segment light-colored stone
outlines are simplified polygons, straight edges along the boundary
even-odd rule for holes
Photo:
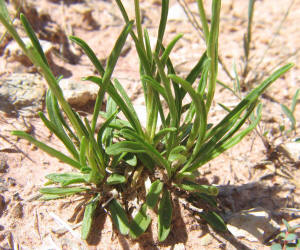
[[[169,10],[168,15],[168,20],[171,21],[171,20],[173,21],[177,21],[188,20],[188,19],[184,10],[180,5],[181,4],[177,3],[173,5],[172,5]]]
[[[95,84],[90,83],[86,82],[81,82],[83,83],[72,81],[74,80],[66,79],[62,79],[59,83],[60,86],[63,92],[65,98],[69,103],[70,104],[79,107],[81,107],[85,105],[89,102],[91,101],[95,101],[98,93],[99,87]]]
[[[4,56],[8,62],[13,62],[17,61],[20,62],[25,65],[31,65],[31,63],[29,59],[25,56],[22,50],[16,41],[11,41],[6,47],[4,52]],[[53,45],[49,42],[44,40],[39,40],[40,43],[45,55],[46,55],[49,60],[48,56],[49,56],[52,49],[53,49]],[[29,38],[22,38],[22,39],[26,46],[27,45],[31,44],[31,42]]]
[[[35,74],[17,74],[17,73],[0,79],[0,111],[4,112],[10,115],[16,114],[20,114],[23,116],[33,116],[37,115],[37,112],[43,110],[43,102],[46,89],[44,82],[40,76]]]
[[[300,142],[290,142],[283,145],[279,145],[285,150],[285,152],[289,158],[293,160],[295,162],[300,161]]]
[[[281,227],[272,219],[269,211],[263,208],[259,207],[253,209],[241,211],[230,216],[227,225],[228,229],[235,237],[240,238],[244,238],[249,241],[256,242],[258,241],[263,242],[271,236],[275,234]]]
[[[185,250],[186,249],[183,243],[177,243],[179,244],[175,244],[173,248],[170,249],[177,250]]]

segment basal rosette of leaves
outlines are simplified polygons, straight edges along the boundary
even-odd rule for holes
[[[207,208],[199,215],[209,222],[215,229],[226,230],[226,225],[216,211],[217,206],[214,197],[218,195],[218,187],[197,184],[195,171],[202,166],[239,142],[254,129],[260,119],[262,107],[257,99],[272,83],[294,65],[288,64],[276,71],[251,92],[232,110],[227,110],[227,114],[218,124],[208,124],[207,121],[213,100],[218,72],[218,42],[221,0],[213,0],[211,22],[209,26],[202,0],[197,0],[206,44],[203,55],[185,78],[179,77],[173,66],[170,56],[172,50],[182,35],[177,35],[167,46],[163,45],[164,36],[169,8],[169,0],[162,0],[161,15],[155,48],[152,52],[147,29],[142,27],[138,0],[133,1],[136,16],[134,21],[130,21],[121,0],[115,0],[124,19],[125,25],[118,38],[104,68],[91,48],[80,38],[71,36],[70,40],[80,46],[96,68],[98,75],[85,77],[84,80],[93,82],[100,86],[91,121],[84,119],[69,106],[58,83],[62,78],[53,75],[37,38],[25,16],[21,14],[20,19],[31,43],[25,45],[14,27],[3,0],[0,0],[0,21],[45,78],[49,87],[46,97],[47,116],[42,112],[38,113],[47,128],[59,138],[69,152],[65,154],[21,131],[15,131],[11,134],[27,140],[54,157],[75,168],[73,173],[54,173],[46,176],[49,186],[39,189],[45,200],[61,198],[72,195],[82,195],[86,197],[86,201],[82,230],[82,238],[87,239],[93,223],[93,219],[96,209],[106,207],[115,226],[121,234],[136,238],[146,231],[152,221],[146,210],[152,209],[158,216],[158,240],[163,241],[168,237],[171,227],[173,203],[171,198],[182,193],[191,199],[199,199],[207,203]],[[133,39],[140,62],[140,73],[141,87],[144,92],[147,114],[147,127],[143,128],[132,103],[121,83],[111,77],[123,47],[129,35]],[[128,204],[124,206],[131,196],[138,199],[135,217],[129,214]],[[96,124],[100,114],[106,120],[96,133]],[[191,102],[183,106],[183,100],[186,95],[190,96]],[[106,99],[106,111],[100,108]],[[245,128],[241,129],[247,120],[251,123]],[[125,120],[117,116],[120,112],[124,114]],[[162,103],[166,103],[169,109],[164,109]]]

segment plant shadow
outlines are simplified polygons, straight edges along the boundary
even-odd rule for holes
[[[102,209],[97,209],[96,212],[93,222],[92,228],[87,240],[88,245],[94,246],[98,245],[101,240],[101,234],[104,228],[105,223],[107,216],[106,212]]]

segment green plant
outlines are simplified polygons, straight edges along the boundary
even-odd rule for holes
[[[89,76],[83,79],[91,81],[100,86],[91,122],[80,117],[67,103],[59,86],[60,77],[56,78],[51,71],[39,42],[25,16],[21,15],[20,19],[28,36],[31,40],[31,44],[24,44],[11,22],[3,0],[0,0],[1,6],[0,20],[25,53],[40,70],[50,87],[46,97],[48,119],[41,111],[39,115],[45,124],[63,143],[69,152],[69,156],[37,140],[30,135],[20,131],[14,131],[13,135],[26,139],[54,157],[76,168],[78,172],[66,173],[55,173],[46,176],[48,183],[55,186],[40,189],[44,199],[54,199],[76,194],[82,194],[87,198],[82,228],[82,238],[87,239],[97,207],[107,206],[114,224],[121,234],[136,238],[146,231],[151,221],[146,209],[153,209],[158,215],[158,241],[165,241],[171,229],[172,213],[172,196],[185,192],[191,201],[199,199],[207,202],[208,208],[199,215],[217,229],[226,231],[226,226],[221,217],[215,212],[216,204],[214,197],[218,195],[218,187],[198,184],[195,179],[197,169],[235,145],[254,129],[261,117],[262,105],[259,104],[255,116],[254,112],[259,97],[267,87],[294,65],[289,64],[279,69],[253,90],[233,109],[217,124],[208,124],[207,119],[213,101],[218,71],[218,42],[221,0],[213,0],[211,24],[209,27],[202,1],[198,0],[199,11],[205,32],[206,49],[196,65],[185,78],[179,77],[176,73],[169,55],[182,35],[178,35],[164,48],[163,41],[169,7],[169,0],[163,0],[160,21],[155,49],[152,52],[147,30],[142,28],[140,13],[139,0],[134,0],[136,33],[121,0],[116,0],[126,24],[117,40],[104,69],[91,48],[81,39],[73,36],[69,38],[81,47],[98,71],[99,76]],[[132,36],[140,62],[140,76],[145,98],[147,117],[146,127],[143,128],[134,107],[122,85],[117,79],[111,80],[113,71],[128,35]],[[129,216],[128,201],[138,197],[138,211],[134,217]],[[107,119],[96,133],[96,124],[99,115]],[[106,93],[108,95],[105,112],[100,110]],[[193,100],[186,105],[182,103],[187,93]],[[249,117],[251,121],[250,125],[242,130],[241,129]],[[123,112],[127,120],[122,120],[117,114]],[[163,103],[167,103],[168,109],[163,109]],[[61,110],[65,113],[68,121],[64,119]],[[150,182],[149,188],[143,187]],[[158,126],[158,117],[162,125]]]
[[[286,116],[289,119],[291,126],[290,130],[288,132],[297,130],[296,129],[296,119],[294,115],[295,110],[297,103],[300,92],[300,89],[298,89],[295,93],[293,97],[292,102],[291,108],[288,108],[286,105],[282,104],[281,105],[282,111]],[[281,131],[283,131],[285,130],[285,126],[283,125],[280,127]]]
[[[276,243],[272,244],[271,249],[274,250],[283,250],[281,249],[289,250],[293,250],[300,249],[300,238],[297,236],[296,231],[299,227],[300,229],[300,225],[298,225],[291,227],[287,221],[283,219],[284,220],[282,220],[285,225],[286,228],[284,232],[280,232],[276,237],[277,241],[279,241],[279,243]]]

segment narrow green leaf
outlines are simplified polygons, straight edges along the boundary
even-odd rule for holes
[[[108,94],[109,94],[118,106],[122,111],[133,128],[141,135],[143,135],[143,130],[141,126],[140,125],[139,121],[137,121],[135,117],[131,112],[127,106],[125,102],[116,90],[114,86],[111,84],[110,83],[107,89]],[[102,79],[95,76],[90,76],[86,78],[83,80],[88,80],[93,82],[100,86],[101,89],[102,87]]]
[[[146,50],[147,55],[149,63],[150,62],[154,61],[153,60],[152,56],[152,52],[150,40],[148,32],[148,31],[145,27],[144,32],[144,39]]]
[[[205,105],[199,93],[196,92],[191,86],[188,81],[185,80],[175,75],[168,75],[170,76],[167,76],[175,82],[179,84],[184,88],[186,92],[188,92],[192,99],[196,109],[196,118],[194,122],[192,130],[187,144],[187,145],[188,150],[194,143],[196,138],[198,137],[201,142],[204,137],[206,131],[207,121],[207,119]]]
[[[90,60],[93,64],[101,76],[103,77],[105,71],[97,57],[93,51],[88,45],[86,42],[79,38],[74,36],[69,36],[69,39],[73,42],[75,43],[82,48],[85,53],[89,58]]]
[[[163,183],[161,181],[157,180],[151,184],[149,191],[146,197],[146,203],[149,208],[154,209],[158,201],[158,200],[163,188]]]
[[[293,241],[297,239],[297,235],[292,233],[289,233],[285,238],[286,241]]]
[[[68,131],[69,135],[69,137],[73,138],[77,143],[79,143],[79,139],[78,138],[74,133],[66,121],[61,112],[57,99],[50,89],[49,89],[46,94],[46,104],[47,110],[49,117],[50,120],[56,124],[56,126],[62,126]],[[58,80],[58,84],[59,82],[61,80]],[[84,128],[83,131],[85,131]]]
[[[272,244],[271,249],[272,250],[282,250],[282,248],[281,244],[277,243],[276,244]]]
[[[142,78],[142,80],[143,80],[151,84],[151,85],[158,93],[162,95],[165,100],[167,101],[167,97],[165,89],[159,84],[161,83],[159,83],[151,77],[146,75],[145,74]]]
[[[215,212],[208,211],[210,212],[203,212],[199,214],[201,218],[202,217],[205,220],[216,230],[224,232],[227,231],[227,227],[223,219]]]
[[[88,237],[92,227],[93,218],[98,204],[99,202],[99,198],[95,197],[97,198],[94,198],[86,205],[84,213],[84,217],[82,223],[81,233],[81,237],[83,240],[87,240]]]
[[[256,88],[249,93],[228,115],[211,130],[207,133],[206,138],[207,139],[212,136],[219,132],[221,130],[225,128],[233,121],[237,119],[243,111],[253,103],[256,102],[257,98],[263,93],[265,89],[269,86],[282,75],[286,72],[291,68],[293,67],[293,64],[287,64],[276,71]]]
[[[174,184],[177,186],[182,189],[186,190],[187,191],[194,192],[203,193],[208,195],[217,196],[219,192],[217,187],[214,186],[202,185],[186,180],[183,180],[182,183],[178,184]]]
[[[91,127],[93,133],[95,130],[96,124],[100,109],[100,108],[102,104],[105,93],[111,81],[110,80],[112,74],[114,70],[116,64],[126,40],[128,35],[132,28],[133,22],[128,22],[130,23],[126,24],[121,33],[115,44],[113,49],[109,57],[108,56],[107,64],[104,75],[103,74],[102,88],[99,90],[94,108],[94,110]]]
[[[286,105],[282,104],[281,105],[282,111],[283,111],[286,116],[287,116],[291,123],[291,129],[294,130],[296,125],[296,120],[292,112]]]
[[[12,23],[8,10],[6,6],[6,4],[4,0],[0,0],[0,14],[8,23]]]
[[[20,14],[20,19],[23,25],[26,32],[31,41],[33,46],[37,51],[45,64],[46,65],[49,67],[49,65],[45,55],[37,37],[34,32],[30,24],[26,18],[23,14]]]
[[[37,140],[30,135],[22,131],[13,131],[12,134],[21,138],[25,139],[30,142],[37,146],[39,148],[46,152],[48,154],[58,159],[63,162],[64,162],[78,169],[81,169],[81,167],[80,163],[67,156],[59,151],[55,150],[54,148],[50,147],[43,143]]]
[[[140,235],[146,231],[151,222],[151,220],[150,216],[147,215],[147,205],[145,204],[143,204],[139,211],[131,222],[130,225],[130,230],[129,235],[134,239],[138,238]]]
[[[63,186],[65,186],[76,183],[84,183],[87,181],[88,175],[85,175],[77,173],[65,173],[59,174],[54,173],[44,176],[48,179],[55,183],[59,183]]]
[[[85,136],[84,135],[81,139],[80,146],[80,156],[79,154],[80,163],[82,167],[86,166],[87,161],[86,156],[88,148],[88,142]]]
[[[38,199],[40,200],[47,201],[52,200],[65,198],[67,196],[63,195],[55,195],[49,194],[45,194],[43,195]]]
[[[255,128],[259,121],[261,117],[262,105],[259,105],[257,109],[258,110],[258,114],[256,119],[245,129],[241,132],[235,136],[232,135],[239,130],[239,129],[244,123],[251,113],[253,108],[255,107],[255,103],[254,103],[251,109],[248,110],[248,111],[240,121],[238,121],[234,127],[218,142],[214,141],[208,142],[211,143],[210,149],[204,147],[203,151],[202,150],[199,151],[199,157],[197,158],[196,159],[192,165],[188,166],[187,171],[193,172],[195,170],[207,162],[213,159],[225,151],[232,147],[238,143],[249,133]],[[187,168],[183,168],[180,172],[184,172]],[[201,156],[203,152],[206,152],[204,156]]]
[[[115,79],[114,84],[115,82],[115,87],[118,91],[120,94],[120,95],[125,102],[129,110],[134,118],[135,122],[138,123],[138,127],[141,127],[138,116],[136,112],[130,99],[125,90],[117,79]]]
[[[126,182],[126,178],[122,175],[114,173],[112,174],[108,177],[106,182],[107,182],[108,185],[112,185],[124,183]]]
[[[49,121],[44,114],[45,113],[39,112],[37,113],[47,128],[57,136],[57,138],[61,140],[67,149],[76,160],[79,160],[79,155],[74,145],[74,144],[66,134],[61,127],[56,126],[53,122]]]
[[[120,154],[124,152],[138,153],[142,153],[145,152],[145,149],[141,148],[141,146],[139,143],[130,141],[122,141],[112,145],[107,148],[106,149],[106,153],[109,155],[116,155]]]
[[[159,28],[157,37],[157,41],[155,51],[156,54],[159,54],[162,44],[163,38],[165,31],[167,21],[169,6],[169,0],[166,0],[162,1],[162,3],[161,14]]]
[[[165,128],[161,130],[158,132],[157,133],[154,137],[153,141],[154,145],[155,145],[160,142],[160,140],[164,138],[166,136],[171,132],[175,132],[178,130],[174,127],[170,127],[172,128]]]
[[[39,189],[40,193],[44,194],[57,195],[71,195],[85,191],[89,190],[89,188],[81,187],[51,187],[49,188],[41,188]]]
[[[134,150],[141,150],[139,151],[134,151],[137,152],[144,152],[148,154],[158,165],[164,167],[167,171],[169,177],[171,177],[171,170],[170,165],[166,159],[158,152],[156,148],[154,148],[151,144],[147,142],[141,137],[131,129],[130,129],[125,128],[121,130],[122,134],[125,138],[129,138],[131,140],[135,140],[137,144],[132,144]],[[135,153],[132,151],[127,151],[124,148],[124,152],[131,152]],[[115,144],[110,147],[112,147],[117,144]],[[120,150],[119,153],[121,153]],[[122,142],[118,143],[119,144]]]
[[[116,227],[122,235],[127,235],[129,232],[129,222],[125,211],[117,200],[113,199],[109,204],[109,209],[111,216],[113,222]]]
[[[172,203],[169,192],[168,190],[164,190],[162,198],[159,205],[158,214],[158,238],[160,242],[164,241],[168,236],[170,232],[171,228],[172,210]]]
[[[207,112],[209,111],[214,97],[216,82],[218,71],[218,44],[219,30],[220,18],[221,0],[214,0],[212,3],[212,10],[211,25],[208,39],[207,44],[207,55],[211,60],[209,74],[209,81],[207,93],[206,104],[206,108]]]
[[[131,166],[136,166],[137,164],[137,158],[135,154],[130,153],[126,153],[124,157],[125,162]]]
[[[193,195],[203,200],[213,207],[216,208],[217,208],[217,203],[214,196],[208,195],[204,193],[202,193],[194,192]]]
[[[291,109],[291,112],[294,113],[296,105],[297,105],[298,98],[300,93],[300,89],[298,89],[295,93],[293,97]]]
[[[164,51],[161,57],[162,65],[165,65],[167,60],[168,59],[171,52],[174,47],[179,40],[179,39],[183,37],[183,34],[178,34],[168,45]]]
[[[208,43],[209,35],[209,30],[208,23],[204,7],[203,2],[203,0],[197,0],[198,5],[198,9],[201,22],[204,35],[205,41],[207,43]]]
[[[287,231],[289,231],[291,227],[288,222],[284,219],[282,219],[282,221],[286,227]]]

